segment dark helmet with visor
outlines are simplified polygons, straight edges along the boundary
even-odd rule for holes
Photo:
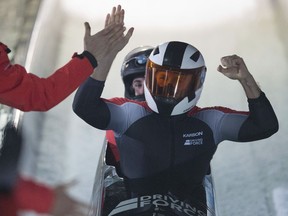
[[[206,68],[203,56],[198,49],[191,45],[184,42],[173,41],[164,43],[156,47],[152,52],[149,57],[146,68],[144,91],[145,97],[148,105],[154,112],[165,115],[170,116],[182,114],[187,112],[193,108],[199,100],[203,86],[204,80],[205,80]]]
[[[145,76],[145,72],[147,60],[154,47],[150,46],[141,46],[134,49],[127,54],[122,64],[121,71],[121,75],[124,85],[125,89],[125,93],[124,94],[126,98],[136,100],[142,101],[146,99],[145,98],[144,95],[140,95],[136,96],[132,87],[132,83],[133,79],[140,77],[144,77]]]

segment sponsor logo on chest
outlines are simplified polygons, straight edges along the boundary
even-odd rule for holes
[[[184,133],[183,136],[184,140],[185,138],[184,145],[202,145],[203,143],[203,133],[204,135],[203,131],[197,131],[199,132],[188,133]]]

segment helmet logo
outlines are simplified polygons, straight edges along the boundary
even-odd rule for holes
[[[136,64],[141,65],[142,65],[146,64],[147,60],[147,56],[143,54],[144,55],[137,56],[133,58],[136,60]]]

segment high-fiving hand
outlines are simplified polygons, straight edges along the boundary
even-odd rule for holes
[[[124,11],[119,4],[118,7],[113,7],[112,13],[107,15],[104,29],[93,35],[91,35],[91,28],[88,22],[85,22],[84,50],[86,50],[93,54],[97,61],[100,62],[107,57],[108,54],[110,57],[112,52],[116,56],[117,53],[125,47],[133,33],[134,28],[130,28],[126,34],[124,34],[126,28],[124,25]]]
[[[121,5],[118,5],[117,8],[115,7],[112,8],[112,12],[109,14],[107,14],[105,22],[105,28],[108,28],[110,25],[119,24],[123,26],[125,32],[126,28],[124,22],[125,11],[122,9]],[[125,35],[123,31],[122,38],[120,35],[119,40],[119,42],[115,44],[115,45],[113,48],[114,52],[118,53],[120,51],[125,47],[133,33],[134,29],[133,27],[129,29],[126,35]]]

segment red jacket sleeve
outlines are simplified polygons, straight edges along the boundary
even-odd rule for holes
[[[17,64],[13,65],[10,62],[7,53],[9,49],[4,44],[0,43],[0,103],[25,111],[47,111],[62,101],[68,96],[85,80],[91,75],[95,66],[97,66],[97,62],[92,55],[88,53],[91,56],[83,55],[74,55],[72,59],[65,65],[54,72],[53,74],[46,78],[41,78],[32,73],[28,73],[25,68]],[[91,58],[96,62],[96,64],[92,65]]]

